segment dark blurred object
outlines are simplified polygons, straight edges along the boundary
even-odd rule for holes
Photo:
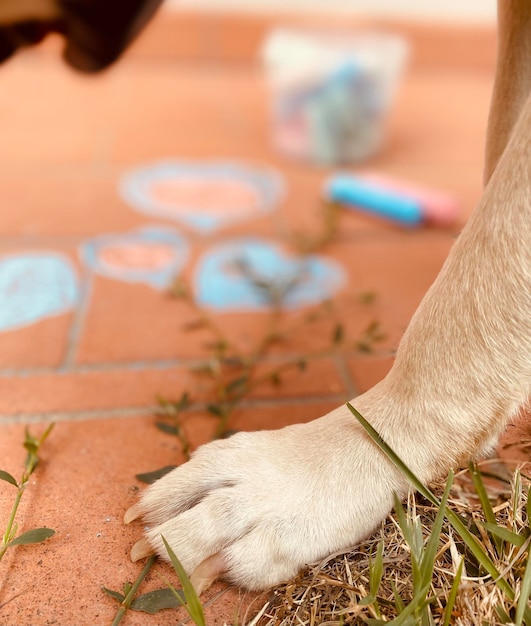
[[[94,72],[101,71],[115,61],[139,33],[152,17],[163,0],[67,0],[60,0],[53,2],[38,0],[0,0],[0,62],[5,61],[21,47],[38,44],[49,32],[59,32],[65,37],[66,43],[63,55],[67,63],[76,69],[85,72]]]
[[[82,71],[93,72],[101,70],[114,62],[148,22],[162,2],[162,0],[85,0],[60,0],[59,5],[64,16],[66,45],[64,57],[69,64]]]
[[[18,49],[25,46],[38,44],[52,29],[52,22],[42,22],[34,20],[29,20],[11,24],[0,24],[0,63],[9,58]]]

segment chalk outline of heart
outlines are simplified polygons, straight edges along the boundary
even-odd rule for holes
[[[68,286],[68,303],[56,307],[44,314],[40,314],[17,323],[4,327],[0,324],[0,333],[8,332],[33,325],[48,318],[59,316],[69,312],[75,308],[79,303],[80,290],[79,283],[79,276],[76,268],[69,257],[56,251],[34,251],[22,253],[10,254],[0,256],[0,266],[6,262],[22,259],[26,261],[31,260],[38,266],[42,263],[43,258],[59,261],[67,271],[69,283]],[[64,286],[63,277],[60,282]]]
[[[188,262],[190,251],[188,241],[175,228],[153,225],[133,230],[125,233],[105,234],[84,242],[80,247],[79,252],[82,262],[96,274],[124,282],[139,283],[144,283],[158,289],[163,289],[167,287],[174,276],[180,274]],[[175,258],[164,269],[156,270],[142,270],[138,269],[130,270],[114,269],[99,262],[98,255],[99,251],[110,244],[116,244],[139,241],[146,241],[151,242],[160,242],[169,245],[175,249]]]
[[[138,167],[127,172],[120,179],[118,188],[120,197],[131,207],[138,212],[179,223],[199,233],[212,233],[236,223],[241,223],[264,216],[276,210],[286,195],[286,185],[283,177],[278,171],[266,166],[256,166],[230,161],[184,161],[168,159],[158,161]],[[182,212],[170,213],[165,204],[150,198],[144,187],[157,180],[164,180],[176,175],[188,175],[213,179],[212,173],[216,174],[215,178],[235,178],[255,188],[260,201],[256,210],[243,210],[223,219],[219,213],[205,212],[201,215],[207,220],[202,226],[196,221],[201,217],[196,213],[194,217],[194,207],[180,207]]]
[[[268,304],[255,304],[246,302],[241,306],[219,306],[203,299],[202,295],[201,278],[205,270],[205,266],[216,254],[216,270],[219,270],[220,254],[222,262],[229,260],[223,254],[229,255],[232,249],[239,247],[249,247],[264,246],[270,248],[279,258],[291,263],[294,257],[280,242],[258,237],[237,237],[239,238],[225,240],[221,243],[210,247],[197,261],[194,268],[193,283],[196,302],[202,307],[208,308],[220,312],[259,312],[268,310]],[[319,263],[327,269],[331,269],[335,275],[335,284],[327,294],[314,300],[299,302],[284,305],[286,309],[297,310],[317,304],[335,296],[348,282],[348,275],[343,265],[337,260],[320,255],[309,255],[304,257],[304,261],[310,263],[315,262]]]

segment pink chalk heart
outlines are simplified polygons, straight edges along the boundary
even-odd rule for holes
[[[100,249],[98,257],[100,263],[111,269],[118,271],[142,270],[151,271],[156,271],[162,269],[173,262],[175,255],[175,251],[171,246],[160,243],[134,242],[127,242],[122,242],[110,243]]]
[[[156,288],[165,288],[182,269],[188,257],[188,246],[185,240],[173,228],[147,227],[129,233],[113,235],[102,235],[83,244],[81,251],[82,259],[97,273],[112,278],[129,282],[144,282]]]

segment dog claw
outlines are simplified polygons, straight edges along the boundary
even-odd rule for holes
[[[190,580],[198,596],[208,589],[211,585],[220,575],[227,568],[219,552],[202,561],[194,571],[190,577]]]
[[[142,510],[139,504],[137,503],[132,506],[125,512],[124,519],[124,524],[128,524],[140,517],[142,514]]]
[[[135,562],[141,559],[151,555],[155,552],[147,540],[144,537],[135,543],[131,550],[130,557],[133,562]]]

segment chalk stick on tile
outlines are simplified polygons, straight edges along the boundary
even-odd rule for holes
[[[356,176],[345,174],[336,175],[329,179],[325,187],[325,197],[331,201],[375,215],[389,219],[408,227],[413,227],[425,223],[441,226],[448,226],[454,224],[461,212],[457,201],[449,195],[379,175],[370,173],[362,176]]]
[[[325,188],[325,197],[330,201],[360,210],[367,213],[389,219],[409,227],[419,226],[423,221],[422,207],[419,201],[411,196],[388,189],[380,184],[359,177],[348,175],[336,175],[329,179]]]
[[[417,185],[409,182],[395,179],[371,172],[363,175],[364,180],[375,183],[385,189],[410,196],[420,201],[422,210],[423,218],[426,223],[438,226],[451,226],[458,220],[461,214],[461,208],[460,204],[456,198],[449,194]]]

